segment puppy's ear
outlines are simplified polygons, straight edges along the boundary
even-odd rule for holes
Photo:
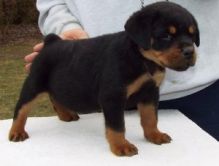
[[[197,25],[196,34],[195,39],[196,37],[195,42],[196,46],[199,47],[200,43],[200,35],[199,30]]]
[[[200,34],[197,21],[196,22],[195,18],[193,18],[196,29],[195,36],[195,43],[198,48],[200,44]]]
[[[145,50],[147,50],[151,48],[151,44],[152,18],[152,13],[148,13],[139,11],[131,16],[128,20],[125,25],[125,30],[130,38],[139,46],[141,47]]]

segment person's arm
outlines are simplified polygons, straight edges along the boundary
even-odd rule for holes
[[[79,22],[73,14],[74,13],[71,13],[67,5],[64,0],[37,0],[37,8],[40,14],[39,15],[39,19],[38,21],[39,27],[43,35],[46,35],[50,33],[60,34],[66,31],[73,29],[83,29]]]

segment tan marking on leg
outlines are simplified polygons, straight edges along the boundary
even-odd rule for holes
[[[152,77],[154,81],[155,79],[156,85],[158,88],[161,84],[164,78],[165,74],[165,72],[163,71],[156,71]]]
[[[144,74],[137,78],[137,79],[127,86],[127,98],[131,96],[131,95],[139,90],[144,83],[150,79],[151,79],[151,76],[147,73]]]
[[[125,139],[125,135],[124,132],[119,132],[112,130],[114,129],[107,128],[106,131],[106,137],[109,143],[111,150],[115,155],[120,156],[132,156],[137,154],[138,153],[138,149],[135,146]]]
[[[145,138],[149,140],[149,141],[154,143],[157,144],[169,143],[171,141],[171,137],[169,136],[165,133],[160,132],[157,127],[157,118],[155,112],[156,111],[154,105],[150,104],[151,105],[147,105],[140,103],[136,106],[138,106],[138,110],[140,114],[141,120],[141,124],[143,128],[144,132],[144,134]]]
[[[73,121],[77,121],[79,118],[78,114],[75,112],[69,109],[57,102],[54,98],[50,96],[50,99],[53,105],[53,107],[57,114],[60,120],[68,122]]]
[[[35,99],[30,102],[22,106],[18,113],[17,117],[13,122],[12,126],[9,133],[9,140],[12,141],[16,142],[20,141],[24,141],[25,139],[29,138],[29,137],[26,131],[25,130],[25,126],[28,114],[30,111],[32,107],[33,103]]]

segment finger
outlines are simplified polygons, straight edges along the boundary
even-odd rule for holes
[[[71,34],[65,35],[61,35],[61,38],[64,40],[71,40],[84,39],[88,38],[88,35],[84,34],[80,33],[82,34]]]
[[[84,31],[78,31],[78,32],[74,34],[74,37],[77,39],[84,39],[88,38],[88,34]]]
[[[77,39],[75,35],[73,34],[61,34],[60,37],[64,40],[76,40]]]
[[[28,74],[30,71],[30,70],[32,63],[29,63],[25,65],[25,70]]]
[[[39,53],[38,52],[34,52],[30,54],[25,56],[24,58],[25,62],[30,63],[32,62]]]
[[[36,44],[33,48],[33,51],[36,52],[40,52],[42,49],[44,45],[44,43],[38,43],[40,44]]]
[[[85,39],[89,38],[88,34],[87,33],[83,33],[79,35],[78,38],[79,39]]]
[[[75,29],[71,30],[64,32],[61,34],[61,38],[65,40],[72,40],[83,39],[88,38],[88,35],[84,30],[80,29]]]

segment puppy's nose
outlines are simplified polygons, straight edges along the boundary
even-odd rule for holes
[[[194,52],[194,48],[191,46],[186,46],[188,47],[183,48],[182,52],[184,57],[189,60],[193,57]]]

